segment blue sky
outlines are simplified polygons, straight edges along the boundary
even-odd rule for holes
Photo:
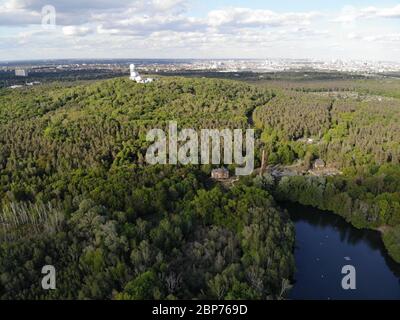
[[[277,1],[265,0],[202,0],[4,0],[0,0],[0,60],[67,58],[259,58],[295,58],[381,60],[400,61],[400,1],[384,0],[339,0],[333,1],[311,0],[281,0]],[[49,27],[53,11],[41,11],[47,5],[51,5],[55,12],[55,25]]]

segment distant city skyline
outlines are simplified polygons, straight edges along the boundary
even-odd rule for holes
[[[327,61],[334,59],[349,60],[387,61],[400,62],[400,1],[341,0],[330,3],[321,0],[295,1],[283,0],[279,1],[259,0],[248,1],[240,0],[201,1],[197,0],[68,0],[0,0],[0,61],[43,59],[105,59],[109,58],[198,59],[265,59],[282,58],[317,59]],[[55,27],[48,27],[52,20],[50,7],[55,9]]]

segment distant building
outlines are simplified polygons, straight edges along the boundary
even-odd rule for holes
[[[317,159],[314,163],[314,168],[317,169],[324,169],[326,166],[325,162],[321,159]]]
[[[218,180],[229,179],[230,175],[228,170],[225,168],[220,168],[212,170],[211,175],[212,178]]]
[[[131,64],[130,67],[130,80],[134,81],[138,83],[142,83],[144,84],[153,82],[153,79],[151,78],[147,78],[143,79],[139,73],[137,72],[134,64]]]
[[[25,69],[17,68],[19,69],[15,69],[15,76],[20,77],[28,77],[29,73],[27,69]]]

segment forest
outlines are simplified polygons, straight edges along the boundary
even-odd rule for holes
[[[280,201],[291,201],[338,213],[357,227],[385,230],[383,238],[390,255],[400,263],[400,102],[393,93],[394,84],[362,80],[338,80],[314,84],[273,80],[260,82],[178,77],[161,77],[151,84],[141,85],[122,78],[85,82],[53,82],[30,88],[0,90],[0,299],[284,299],[290,289],[295,269],[294,252],[295,232],[287,212],[279,207]],[[263,149],[267,152],[269,165],[300,165],[309,169],[317,158],[344,173],[333,177],[301,175],[277,179],[269,175],[244,177],[228,187],[210,179],[211,166],[150,166],[144,161],[147,147],[146,134],[149,129],[166,127],[171,119],[177,121],[179,126],[199,130],[203,128],[256,129],[256,162],[259,167]],[[43,291],[40,286],[41,267],[50,264],[57,268],[57,291]],[[341,87],[352,88],[347,90],[336,90]]]
[[[399,80],[365,80],[353,81],[350,86],[349,80],[320,82],[281,82],[278,89],[275,81],[276,95],[268,104],[256,108],[254,114],[255,125],[261,130],[261,146],[267,150],[270,164],[289,164],[297,163],[306,169],[310,168],[316,159],[323,159],[327,167],[339,169],[341,174],[336,176],[308,175],[287,176],[277,180],[269,175],[266,180],[274,184],[268,190],[279,200],[296,202],[339,214],[358,228],[370,228],[383,232],[383,240],[390,255],[400,264],[400,235],[398,227],[400,223],[400,124],[400,101],[398,97]]]
[[[0,97],[1,183],[0,196],[1,200],[0,293],[2,299],[261,299],[276,299],[284,296],[294,269],[293,253],[294,237],[293,227],[284,211],[278,207],[269,193],[254,185],[251,179],[241,182],[231,189],[225,189],[209,180],[210,168],[147,166],[144,162],[144,155],[148,144],[144,138],[148,128],[163,127],[172,118],[178,120],[180,125],[210,128],[222,127],[243,128],[248,126],[248,112],[270,100],[273,93],[231,82],[173,79],[160,81],[148,86],[140,86],[122,79],[68,87],[54,84],[15,91],[3,90]],[[45,293],[39,285],[42,265],[55,264],[58,290]]]

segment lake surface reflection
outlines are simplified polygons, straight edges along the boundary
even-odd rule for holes
[[[289,295],[288,299],[400,299],[400,265],[395,263],[386,253],[380,234],[374,231],[357,229],[340,217],[334,214],[307,207],[293,204],[284,206],[289,212],[296,229],[296,244],[295,255],[297,271],[295,275],[295,284]],[[353,265],[356,270],[356,290],[346,290],[342,289],[341,283],[344,276],[341,272],[344,265]]]

